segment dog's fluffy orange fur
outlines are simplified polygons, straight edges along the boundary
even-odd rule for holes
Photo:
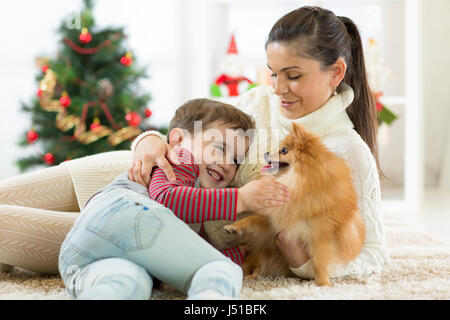
[[[350,169],[343,160],[327,149],[320,139],[299,125],[293,123],[292,132],[284,138],[280,145],[280,149],[265,157],[269,164],[261,170],[276,176],[277,180],[288,186],[290,198],[286,204],[264,210],[224,227],[226,231],[240,235],[239,242],[245,246],[248,252],[244,259],[243,268],[245,275],[254,277],[259,276],[293,275],[276,244],[276,239],[279,232],[285,230],[286,242],[300,241],[307,251],[313,264],[315,280],[318,285],[330,285],[329,276],[330,267],[334,265],[345,265],[358,256],[365,240],[365,225],[358,212],[357,197],[352,181]]]

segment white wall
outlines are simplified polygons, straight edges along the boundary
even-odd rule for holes
[[[428,0],[424,2],[422,14],[423,18],[424,34],[423,38],[424,78],[424,95],[425,105],[424,109],[425,121],[425,133],[426,185],[430,187],[445,187],[450,191],[450,70],[450,21],[448,17],[450,13],[450,1],[446,0]]]

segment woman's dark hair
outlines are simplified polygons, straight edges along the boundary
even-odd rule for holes
[[[354,100],[346,110],[356,130],[369,147],[376,161],[379,174],[383,176],[378,158],[377,125],[376,111],[374,98],[370,89],[365,65],[362,42],[358,29],[352,20],[346,17],[338,17],[331,11],[318,7],[305,6],[288,13],[275,23],[270,32],[266,45],[273,42],[283,43],[293,46],[301,56],[319,61],[324,71],[342,57],[348,66],[343,81],[354,89]],[[336,90],[340,93],[342,85],[340,84]]]

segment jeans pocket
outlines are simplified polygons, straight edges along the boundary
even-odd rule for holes
[[[100,208],[92,216],[87,223],[86,229],[92,233],[111,243],[125,251],[134,251],[152,247],[159,234],[164,227],[164,223],[161,219],[151,212],[153,210],[127,197],[120,197],[109,206]]]

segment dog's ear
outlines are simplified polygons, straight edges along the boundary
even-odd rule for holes
[[[294,122],[292,122],[292,129],[293,135],[297,138],[301,140],[305,137],[306,132],[304,127]]]

